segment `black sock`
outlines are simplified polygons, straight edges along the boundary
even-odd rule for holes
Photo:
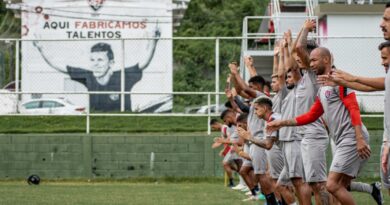
[[[281,203],[279,204],[284,205],[288,205],[285,201],[283,197],[282,196]]]
[[[253,196],[254,196],[258,195],[256,193],[256,191],[255,188],[251,189],[251,192]]]
[[[256,192],[257,190],[257,193],[260,189],[258,188],[260,187],[256,185],[254,188]]]
[[[268,205],[278,205],[278,203],[274,194],[275,193],[271,193],[266,195],[265,196],[267,204]]]
[[[233,178],[230,178],[229,181],[229,185],[232,186],[234,185],[233,180]]]

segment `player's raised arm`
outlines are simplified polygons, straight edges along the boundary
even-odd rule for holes
[[[46,50],[42,45],[41,43],[37,41],[33,41],[33,44],[37,49],[38,50],[45,61],[49,66],[62,73],[67,73],[67,70],[65,66],[62,66],[54,64],[48,57],[47,51]]]
[[[151,44],[152,45],[148,46],[148,52],[147,57],[146,57],[144,62],[140,62],[139,65],[139,69],[144,70],[150,63],[154,55],[156,48],[158,42],[161,35],[161,33],[157,23],[155,24],[157,24],[155,30],[154,29],[154,34],[153,38],[156,38],[151,40]]]
[[[248,71],[250,75],[250,77],[253,77],[257,75],[257,72],[255,67],[254,66],[254,61],[252,56],[247,56],[245,57],[244,58],[245,66]]]
[[[247,98],[249,97],[251,98],[255,98],[256,96],[256,91],[250,88],[249,87],[244,81],[241,77],[238,72],[238,67],[236,63],[230,63],[229,66],[231,72],[232,80],[234,81],[236,90],[237,90],[237,93],[243,97]],[[244,96],[243,96],[242,91],[245,93]],[[247,96],[245,96],[246,93]]]

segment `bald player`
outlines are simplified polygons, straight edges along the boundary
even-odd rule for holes
[[[304,126],[297,127],[297,133],[302,138],[301,147],[305,176],[305,180],[310,186],[314,192],[315,200],[317,205],[325,204],[329,204],[329,195],[325,188],[327,177],[326,152],[329,142],[327,132],[320,118],[316,119],[318,120]],[[292,54],[303,74],[297,85],[295,110],[296,108],[296,116],[300,115],[309,111],[315,100],[319,87],[316,79],[317,77],[314,71],[310,69],[309,60],[309,55],[312,49],[307,44],[308,33],[315,30],[316,23],[312,20],[306,20],[300,33],[297,46],[292,48],[294,49]]]
[[[319,88],[317,98],[309,112],[292,119],[269,122],[267,129],[268,132],[274,131],[284,126],[302,126],[313,122],[324,114],[324,119],[328,126],[332,137],[334,137],[336,145],[336,152],[331,165],[330,171],[326,185],[327,190],[343,205],[354,205],[355,203],[352,196],[347,189],[350,184],[352,179],[356,177],[360,169],[370,156],[371,152],[368,143],[368,131],[362,123],[360,117],[360,113],[355,94],[350,89],[340,86],[323,86]],[[312,51],[310,55],[310,66],[317,75],[328,74],[332,71],[331,59],[331,55],[328,49],[321,47]]]

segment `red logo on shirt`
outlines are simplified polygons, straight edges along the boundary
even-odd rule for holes
[[[329,98],[332,92],[331,90],[326,90],[325,93],[325,97],[328,98]]]
[[[90,6],[95,12],[101,8],[102,7],[105,0],[88,0],[88,2]]]

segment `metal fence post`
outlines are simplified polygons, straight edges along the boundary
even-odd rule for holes
[[[19,40],[16,40],[15,49],[15,91],[18,92],[20,91],[19,84],[19,79],[20,75],[19,70],[19,57],[20,59],[19,50]],[[20,95],[18,94],[16,98],[16,112],[19,112],[19,101]]]
[[[208,122],[207,120],[208,133],[207,131],[208,135],[211,135],[211,128],[210,124],[211,118],[211,108],[210,110],[211,106],[210,93],[208,93]]]
[[[90,132],[90,94],[88,94],[88,107],[86,115],[86,134],[89,134]]]
[[[216,38],[215,56],[215,90],[216,93],[215,98],[215,105],[216,103],[215,113],[218,113],[219,111],[219,77],[219,73],[220,68],[219,63],[219,38]]]
[[[124,39],[121,40],[122,57],[122,61],[121,78],[121,108],[121,112],[124,112],[125,110],[125,93],[124,95],[125,89],[125,52]]]

